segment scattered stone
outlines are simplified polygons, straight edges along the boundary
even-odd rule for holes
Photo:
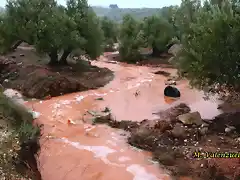
[[[219,115],[215,117],[209,127],[210,127],[212,131],[215,131],[219,133],[224,133],[226,129],[227,133],[228,132],[235,130],[238,133],[240,133],[240,123],[239,119],[240,115],[240,112],[232,112],[228,113],[224,113]]]
[[[176,121],[176,117],[182,114],[188,113],[190,112],[190,108],[185,104],[183,103],[181,103],[177,105],[166,110],[158,112],[159,113],[152,113],[155,114],[161,117],[161,119],[163,119],[169,121]]]
[[[104,121],[107,121],[113,118],[111,118],[111,113],[110,112],[106,112],[108,113],[99,114],[95,117],[98,118],[99,118]]]
[[[232,132],[233,131],[237,129],[233,126],[229,126],[225,128],[225,132],[228,133]]]
[[[112,117],[110,112],[100,112],[90,111],[86,111],[93,116],[95,117],[92,119],[93,122],[104,123],[108,122],[113,119],[112,118]]]
[[[181,115],[180,115],[176,118],[184,124],[189,125],[195,124],[198,125],[202,125],[203,123],[203,121],[199,112],[191,112],[193,113],[188,113]]]
[[[201,127],[199,131],[201,135],[206,135],[208,131],[208,127],[203,127],[202,129]]]
[[[171,132],[173,136],[173,137],[178,138],[183,138],[187,137],[187,134],[185,129],[183,125],[182,127],[182,124],[178,123],[176,124],[175,125]]]
[[[201,126],[203,129],[205,127],[209,127],[209,124],[205,123],[204,122]]]
[[[20,57],[26,56],[24,54],[20,54]]]
[[[160,119],[155,121],[145,120],[139,122],[107,120],[107,122],[99,121],[101,123],[107,123],[109,126],[130,131],[130,136],[128,139],[129,144],[145,150],[151,151],[155,160],[162,164],[178,178],[179,175],[185,175],[194,179],[216,179],[218,176],[212,172],[208,172],[209,166],[202,158],[193,159],[192,153],[209,151],[214,152],[221,150],[224,152],[226,151],[230,151],[234,148],[240,148],[240,137],[227,137],[225,133],[218,133],[213,127],[213,125],[220,123],[214,120],[210,123],[202,119],[199,112],[190,113],[190,108],[185,104],[179,104],[179,105],[159,113]],[[223,158],[227,162],[219,165],[224,169],[225,168],[227,172],[231,172],[230,174],[224,173],[223,176],[232,179],[234,171],[228,171],[228,162],[232,160]],[[235,127],[233,121],[227,124],[229,129]],[[240,162],[234,167],[240,167]],[[220,170],[216,165],[217,170]],[[224,128],[226,127],[224,123]],[[221,138],[225,140],[220,140]]]
[[[178,52],[182,49],[182,45],[180,44],[174,44],[169,48],[168,53],[170,54],[174,54],[172,55],[176,56]]]
[[[160,132],[164,133],[165,131],[173,129],[172,128],[172,127],[169,121],[162,120],[158,121],[154,126],[154,129],[156,129],[160,130]]]
[[[23,97],[21,93],[13,89],[6,89],[3,93],[5,96],[13,100],[13,102],[20,104],[23,104],[24,102]]]

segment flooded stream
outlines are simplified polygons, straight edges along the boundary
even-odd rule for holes
[[[178,82],[177,86],[181,92],[182,96],[180,100],[173,102],[166,101],[163,94],[166,77],[152,73],[161,69],[173,73],[177,71],[173,69],[165,69],[123,64],[113,64],[101,61],[95,61],[91,63],[100,67],[106,67],[115,72],[115,78],[109,84],[102,88],[95,90],[70,94],[43,101],[29,102],[28,105],[41,114],[37,121],[44,125],[41,140],[41,150],[38,158],[40,171],[44,180],[110,180],[114,179],[119,180],[170,180],[171,178],[166,171],[160,168],[158,164],[152,161],[150,153],[133,148],[126,143],[127,133],[123,131],[114,129],[104,125],[90,125],[91,115],[86,112],[89,110],[98,111],[108,107],[116,120],[127,120],[140,121],[144,119],[154,119],[158,118],[154,113],[168,108],[178,103],[183,102],[189,105],[193,111],[199,111],[203,118],[211,118],[219,114],[216,101],[204,101],[202,93],[188,87],[188,82],[184,80]],[[139,91],[139,95],[135,96],[135,91]],[[97,100],[100,96],[104,100]]]

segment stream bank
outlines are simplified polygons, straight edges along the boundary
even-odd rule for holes
[[[41,175],[38,169],[38,165],[35,157],[37,153],[40,148],[39,143],[40,130],[39,127],[35,127],[32,125],[33,121],[33,117],[31,113],[27,112],[27,110],[0,92],[0,175],[1,179],[5,179],[14,180],[30,179],[41,180]]]

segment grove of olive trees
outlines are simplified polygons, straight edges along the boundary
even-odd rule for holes
[[[98,57],[106,47],[111,48],[115,42],[119,42],[119,52],[122,60],[130,62],[137,62],[141,57],[140,48],[145,47],[152,48],[152,55],[156,57],[167,51],[174,39],[182,44],[182,49],[175,59],[175,63],[180,70],[185,72],[193,85],[200,87],[213,85],[217,83],[221,85],[226,85],[235,89],[239,89],[240,80],[239,73],[240,64],[239,55],[240,47],[238,44],[240,36],[239,35],[240,20],[239,11],[240,13],[238,1],[217,0],[205,1],[202,4],[200,0],[182,0],[181,6],[175,6],[165,7],[157,11],[155,15],[146,17],[142,20],[136,19],[129,14],[125,14],[121,23],[115,22],[107,17],[98,17],[93,10],[88,4],[87,0],[67,0],[66,6],[59,5],[56,0],[8,0],[4,13],[1,13],[0,22],[0,49],[2,53],[6,52],[15,48],[23,41],[35,47],[38,52],[48,55],[50,60],[50,65],[67,64],[67,58],[74,50],[79,49],[87,54],[92,58]]]
[[[88,4],[86,0],[68,0],[66,7],[57,4],[56,0],[8,0],[4,13],[1,17],[0,37],[1,41],[2,52],[5,52],[13,47],[15,43],[24,42],[34,46],[38,52],[46,54],[49,56],[51,65],[62,64],[67,64],[66,60],[68,56],[74,49],[79,48],[86,52],[90,57],[95,58],[102,53],[101,46],[103,38],[103,33],[99,19]]]
[[[223,0],[219,1],[206,1],[201,7],[200,2],[190,4],[185,2],[184,3],[191,15],[189,19],[186,32],[183,31],[181,42],[183,44],[183,48],[176,59],[176,62],[180,69],[187,72],[187,76],[192,84],[198,87],[210,86],[218,84],[233,88],[234,90],[239,91],[240,79],[240,61],[239,57],[240,47],[238,44],[239,38],[239,30],[240,26],[239,21],[239,3],[232,1],[226,1]]]
[[[240,91],[240,59],[239,32],[240,27],[239,20],[240,4],[236,1],[219,0],[217,1],[206,1],[202,4],[200,0],[182,0],[180,7],[165,7],[164,12],[158,16],[153,16],[147,17],[141,22],[134,20],[129,17],[124,19],[122,25],[120,32],[120,42],[123,42],[125,50],[120,51],[121,54],[132,53],[138,54],[139,53],[136,49],[142,46],[147,46],[152,48],[154,57],[166,51],[173,39],[178,39],[182,45],[182,49],[175,58],[174,64],[180,69],[178,70],[185,72],[192,85],[201,88],[208,86],[219,85],[223,85],[236,91]],[[140,57],[132,54],[132,60],[135,57]],[[127,23],[130,19],[132,22]],[[139,27],[139,31],[135,29]],[[128,37],[132,35],[132,39]]]

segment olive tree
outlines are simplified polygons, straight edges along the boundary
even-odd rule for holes
[[[90,57],[95,58],[101,54],[102,42],[103,33],[101,29],[99,20],[96,15],[89,6],[86,0],[68,0],[66,7],[58,5],[56,0],[8,0],[6,7],[6,20],[9,24],[4,28],[11,29],[7,37],[11,38],[8,42],[11,44],[10,40],[13,41],[26,42],[29,44],[34,46],[38,52],[46,54],[50,57],[50,65],[67,65],[67,58],[72,51],[79,48],[84,50]]]
[[[159,16],[149,16],[151,17],[146,17],[143,22],[142,27],[144,33],[144,37],[146,41],[146,42],[152,49],[152,56],[156,57],[160,56],[163,52],[167,51],[168,47],[167,46],[170,41],[174,36],[175,34],[174,30],[173,25],[168,22],[167,19],[165,19]]]
[[[140,28],[140,26],[141,24],[130,15],[126,15],[123,17],[123,21],[121,25],[119,39],[120,40],[119,51],[121,58],[123,61],[134,62],[138,61],[141,57],[139,49],[143,44],[144,40],[143,38],[143,34]]]
[[[190,30],[183,40],[183,49],[179,54],[176,62],[180,69],[187,72],[187,76],[191,81],[192,84],[198,87],[211,86],[216,84],[225,85],[228,87],[232,87],[236,90],[239,90],[240,80],[240,61],[239,57],[240,48],[239,44],[240,36],[240,17],[238,13],[234,11],[231,2],[226,2],[218,6],[211,5],[207,8],[202,8],[197,14],[196,21],[190,24]]]
[[[118,29],[117,30],[118,25],[114,21],[109,19],[108,17],[104,16],[101,20],[101,27],[104,33],[104,45],[106,49],[113,49],[114,43],[117,43]]]

